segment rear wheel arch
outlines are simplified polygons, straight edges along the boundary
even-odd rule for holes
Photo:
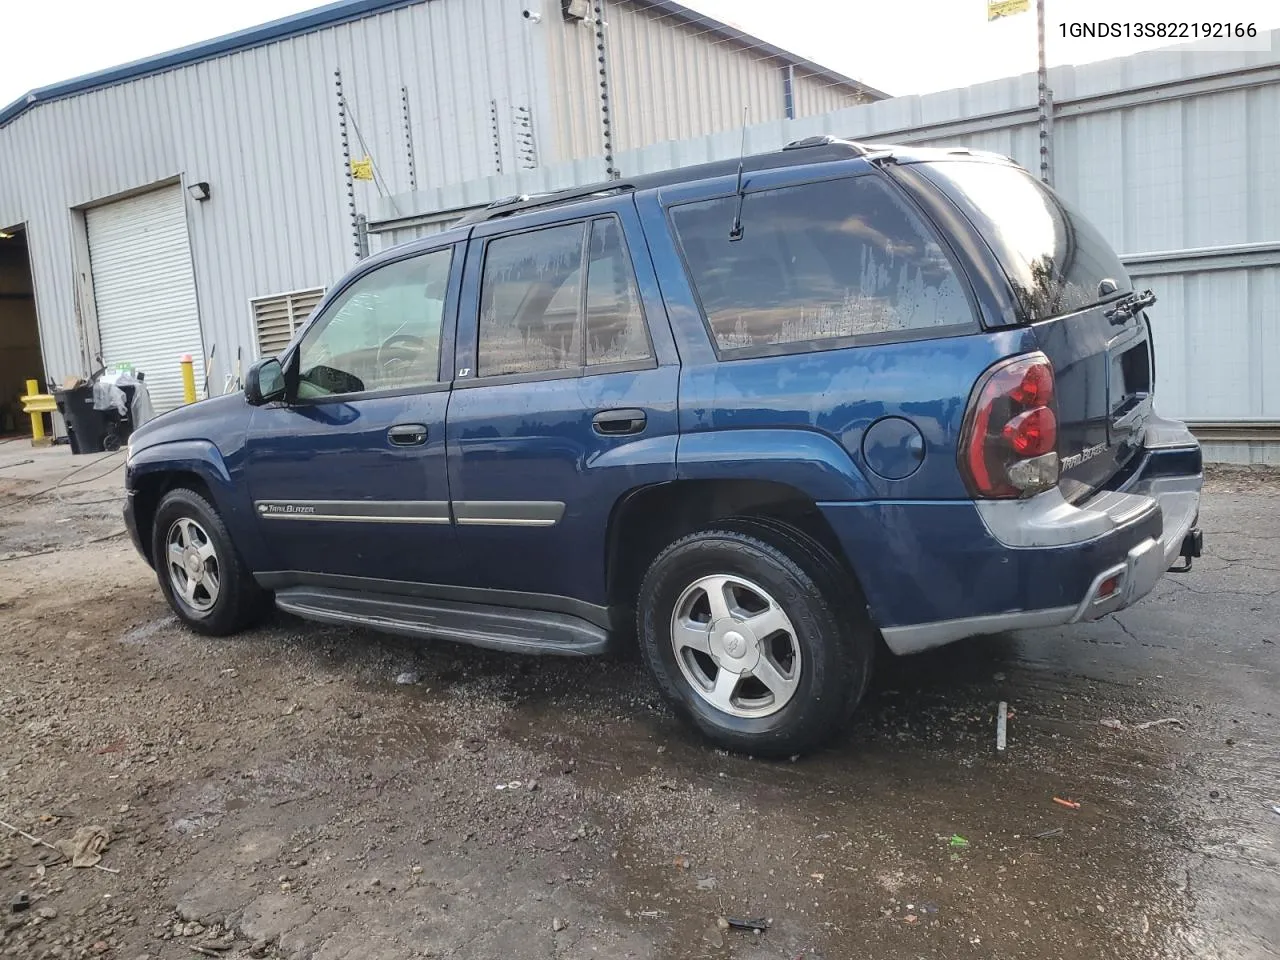
[[[643,577],[653,559],[673,542],[710,524],[731,520],[753,519],[796,531],[820,545],[849,576],[857,580],[833,530],[819,511],[813,498],[798,488],[779,482],[750,480],[679,480],[632,489],[618,499],[610,516],[605,547],[606,580],[609,606],[626,607],[633,602]]]

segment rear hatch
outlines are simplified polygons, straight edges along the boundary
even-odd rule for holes
[[[1050,359],[1055,371],[1062,494],[1076,502],[1107,483],[1141,447],[1144,430],[1152,408],[1152,354],[1145,308],[1151,301],[1135,292],[1124,267],[1102,235],[1066,202],[1019,167],[1006,162],[959,157],[915,166],[961,207],[1000,261],[1017,297],[1021,319],[1034,327],[1040,348]]]

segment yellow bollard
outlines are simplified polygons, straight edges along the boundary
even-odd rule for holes
[[[187,354],[180,358],[184,400],[186,404],[194,403],[197,399],[193,361],[191,355]]]
[[[38,381],[29,378],[26,382],[27,394],[20,398],[23,405],[23,411],[30,416],[32,431],[32,446],[48,446],[52,440],[45,434],[43,419],[45,413],[53,414],[57,410],[55,398],[51,395],[38,393]]]

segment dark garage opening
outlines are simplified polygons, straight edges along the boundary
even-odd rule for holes
[[[30,436],[30,419],[23,413],[20,398],[26,391],[26,379],[36,380],[42,393],[47,389],[44,365],[41,352],[29,255],[25,230],[20,227],[0,228],[0,436]]]

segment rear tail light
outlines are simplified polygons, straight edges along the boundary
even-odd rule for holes
[[[1059,475],[1053,367],[1045,354],[1036,352],[1001,362],[987,371],[975,387],[965,417],[960,450],[960,468],[972,495],[983,498],[1016,498],[1029,496],[1056,485]]]

